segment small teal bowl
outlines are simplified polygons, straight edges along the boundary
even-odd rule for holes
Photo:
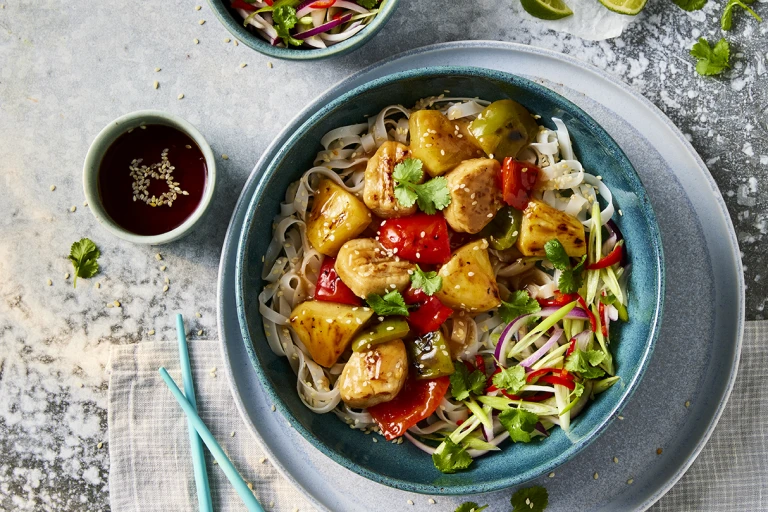
[[[236,264],[237,312],[245,345],[253,367],[270,398],[295,429],[313,445],[341,465],[376,482],[404,490],[428,494],[475,494],[503,489],[539,477],[574,457],[600,435],[624,406],[636,388],[648,364],[659,330],[664,292],[664,265],[659,229],[647,194],[635,170],[612,138],[582,110],[553,91],[521,77],[497,71],[475,68],[444,67],[407,71],[372,81],[334,100],[305,122],[282,148],[266,170],[251,198],[239,242]],[[303,405],[296,392],[296,378],[286,359],[272,353],[265,338],[257,297],[264,284],[261,279],[262,258],[272,236],[271,220],[278,212],[287,186],[311,167],[322,136],[332,128],[355,123],[391,104],[413,105],[420,98],[441,94],[447,89],[452,96],[477,97],[489,100],[512,98],[542,117],[540,122],[553,129],[552,117],[562,118],[571,133],[576,154],[586,169],[600,175],[613,193],[615,205],[624,213],[614,218],[624,235],[631,265],[629,312],[630,320],[613,331],[619,333],[612,346],[620,382],[600,395],[574,420],[568,433],[556,427],[549,438],[522,444],[503,443],[502,450],[476,459],[469,470],[451,475],[439,473],[429,456],[407,442],[399,445],[383,442],[371,443],[371,437],[348,427],[333,414],[315,415]]]
[[[209,5],[219,20],[232,35],[247,46],[265,55],[280,59],[305,61],[325,59],[334,56],[341,56],[359,48],[375,36],[378,32],[387,22],[395,11],[399,0],[383,0],[380,5],[380,11],[368,25],[367,27],[348,39],[323,49],[295,48],[282,48],[274,46],[256,34],[247,29],[243,24],[243,18],[235,11],[231,9],[229,0],[209,0]]]

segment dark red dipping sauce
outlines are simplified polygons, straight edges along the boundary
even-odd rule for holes
[[[110,217],[123,228],[139,235],[158,235],[175,229],[191,216],[201,202],[207,181],[207,165],[202,151],[188,135],[172,127],[161,125],[148,125],[135,128],[121,135],[108,149],[99,168],[99,192],[103,206]]]

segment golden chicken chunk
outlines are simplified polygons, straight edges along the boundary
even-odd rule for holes
[[[444,211],[446,221],[454,231],[474,234],[479,232],[492,220],[496,213],[502,206],[502,195],[499,185],[499,175],[501,168],[499,162],[493,159],[479,158],[464,161],[447,174],[446,178],[452,201]]]
[[[415,213],[418,208],[415,204],[407,208],[401,205],[397,200],[394,194],[395,183],[392,175],[397,164],[410,157],[411,153],[408,147],[398,142],[388,141],[381,145],[372,158],[368,161],[365,173],[364,194],[364,203],[378,216],[384,218],[391,218],[411,215]]]
[[[467,159],[483,156],[483,151],[474,144],[466,135],[466,131],[459,122],[450,120],[440,112],[435,110],[420,110],[412,113],[409,119],[410,146],[413,157],[420,159],[424,168],[430,176],[438,176],[444,174],[462,162]]]
[[[408,372],[408,363],[406,350],[402,340],[399,339],[377,345],[367,350],[353,353],[343,370],[338,382],[341,398],[350,408],[367,408],[380,403],[391,401],[400,391],[405,383]]]
[[[561,242],[568,256],[573,257],[580,257],[585,254],[587,250],[584,226],[578,219],[566,213],[556,209],[539,200],[531,200],[523,213],[520,232],[517,242],[517,247],[524,256],[546,256],[544,247],[547,242],[556,238]]]
[[[369,238],[358,238],[346,242],[339,251],[335,264],[335,269],[339,277],[356,295],[364,298],[372,293],[383,295],[393,290],[403,291],[410,285],[410,274],[415,268],[415,264],[398,258],[380,244],[377,240]]]
[[[372,220],[369,210],[358,198],[331,180],[326,178],[320,181],[313,205],[307,224],[307,237],[314,248],[323,255],[335,256],[341,246],[347,241],[361,234]]]
[[[302,303],[295,307],[289,318],[290,325],[294,330],[316,363],[325,367],[330,367],[334,365],[340,356],[348,347],[354,336],[370,318],[374,314],[370,308],[356,307],[328,302],[311,300]]]
[[[467,311],[473,314],[488,311],[500,305],[499,291],[492,266],[487,251],[488,243],[484,238],[467,244],[456,250],[447,263],[440,267],[438,274],[442,279],[442,288],[435,294],[443,304],[454,309]]]

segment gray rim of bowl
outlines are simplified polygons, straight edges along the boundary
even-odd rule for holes
[[[177,116],[159,110],[141,110],[124,115],[112,121],[99,132],[90,146],[84,163],[83,174],[83,182],[84,192],[92,213],[99,223],[115,236],[133,243],[156,245],[172,242],[190,233],[194,227],[203,217],[207,211],[214,193],[216,178],[216,169],[215,158],[209,145],[203,136],[192,124]],[[207,173],[205,191],[198,206],[189,218],[176,228],[168,232],[157,235],[145,236],[133,233],[121,227],[111,218],[102,205],[97,183],[92,183],[89,177],[98,175],[102,159],[112,143],[129,129],[152,124],[166,125],[178,129],[186,134],[195,141],[206,159]],[[96,148],[103,145],[101,149]]]
[[[609,426],[631,397],[646,370],[659,333],[664,300],[665,282],[661,237],[651,204],[641,180],[619,146],[602,127],[580,108],[555,92],[528,79],[505,72],[481,68],[450,66],[442,66],[424,69],[404,71],[379,78],[358,87],[331,101],[302,124],[280,149],[261,176],[248,206],[238,244],[235,274],[236,288],[237,314],[244,343],[253,367],[266,392],[286,419],[304,438],[337,463],[373,481],[399,489],[424,494],[438,493],[460,495],[490,492],[514,486],[533,479],[555,468],[587,447]],[[414,77],[425,78],[447,75],[461,75],[495,79],[524,86],[540,94],[549,96],[581,121],[592,128],[593,133],[607,143],[609,149],[623,164],[621,168],[627,179],[641,191],[640,199],[653,240],[654,258],[658,265],[656,307],[641,365],[634,377],[627,385],[620,399],[609,413],[581,443],[566,451],[549,463],[513,476],[501,478],[493,482],[473,485],[458,485],[447,488],[412,483],[373,472],[340,455],[304,427],[282,403],[268,378],[260,369],[260,362],[253,348],[253,342],[245,321],[244,300],[245,295],[243,269],[245,235],[250,228],[258,201],[264,186],[287,151],[300,137],[305,128],[313,124],[331,110],[363,92],[391,82]]]
[[[323,49],[305,49],[281,48],[273,46],[256,34],[252,33],[243,25],[242,20],[237,19],[225,3],[229,0],[208,0],[209,5],[218,19],[230,33],[235,38],[250,48],[261,53],[278,59],[303,61],[323,59],[334,56],[342,56],[360,47],[377,34],[393,14],[400,0],[384,0],[384,5],[381,11],[375,16],[373,21],[363,30],[346,40]]]

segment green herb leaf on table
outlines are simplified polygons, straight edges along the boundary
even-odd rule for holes
[[[450,474],[462,469],[466,469],[472,463],[473,459],[466,453],[466,449],[454,443],[450,438],[446,438],[438,447],[432,457],[434,466],[442,472]]]
[[[501,412],[498,417],[500,422],[510,434],[510,438],[515,442],[521,442],[528,443],[531,439],[531,434],[534,430],[536,424],[539,420],[537,415],[523,409],[514,408],[510,408]]]
[[[455,371],[450,376],[450,392],[454,399],[459,400],[465,400],[470,397],[470,393],[477,395],[484,395],[486,381],[486,377],[484,373],[479,370],[474,370],[471,374],[464,362],[454,361],[454,367]]]
[[[526,488],[520,489],[513,494],[510,501],[513,508],[512,512],[543,512],[548,505],[548,492],[543,486],[533,486]]]
[[[579,350],[575,350],[566,358],[565,369],[574,373],[578,373],[583,379],[595,379],[605,376],[605,371],[597,366],[605,360],[605,353],[598,350],[591,350],[585,351]]]
[[[404,316],[408,316],[408,309],[400,292],[394,290],[383,296],[383,297],[377,294],[370,294],[366,297],[366,301],[376,314],[380,316],[400,315]]]
[[[755,0],[729,0],[724,9],[721,19],[721,28],[725,31],[731,30],[732,26],[734,10],[737,6],[748,12],[753,17],[760,23],[762,22],[762,18],[751,8],[746,4],[752,4]]]
[[[722,37],[712,48],[706,39],[702,37],[690,50],[690,54],[697,59],[696,72],[703,76],[717,75],[723,72],[726,68],[730,68],[729,60],[730,54],[730,47],[728,42]]]
[[[456,508],[454,512],[479,512],[487,508],[488,508],[488,504],[481,506],[474,502],[466,502],[461,504],[458,508]]]
[[[96,260],[100,257],[100,252],[94,243],[89,238],[84,238],[72,244],[68,258],[71,261],[74,268],[74,275],[73,286],[76,288],[77,277],[86,278],[92,277],[99,271],[99,266]]]
[[[524,290],[519,290],[510,294],[508,302],[503,300],[499,309],[499,314],[503,322],[508,323],[512,322],[516,318],[523,315],[538,312],[541,308],[538,302],[530,296],[528,292]]]
[[[515,395],[519,394],[526,383],[526,378],[525,369],[521,366],[517,365],[509,368],[503,369],[498,373],[493,376],[493,384],[498,388],[504,390],[509,393]]]
[[[706,4],[708,0],[672,0],[676,5],[682,9],[689,12],[696,11],[702,9]]]
[[[423,272],[417,264],[416,268],[411,276],[411,283],[414,288],[420,288],[426,295],[431,296],[442,288],[442,278],[436,274],[438,273],[433,271],[427,272]]]
[[[421,160],[413,158],[408,158],[396,165],[392,175],[395,181],[394,193],[397,200],[401,205],[407,208],[416,203],[420,210],[428,214],[433,214],[438,210],[442,210],[450,204],[451,199],[446,179],[442,177],[436,177],[422,184],[418,183],[422,180],[424,174]]]

